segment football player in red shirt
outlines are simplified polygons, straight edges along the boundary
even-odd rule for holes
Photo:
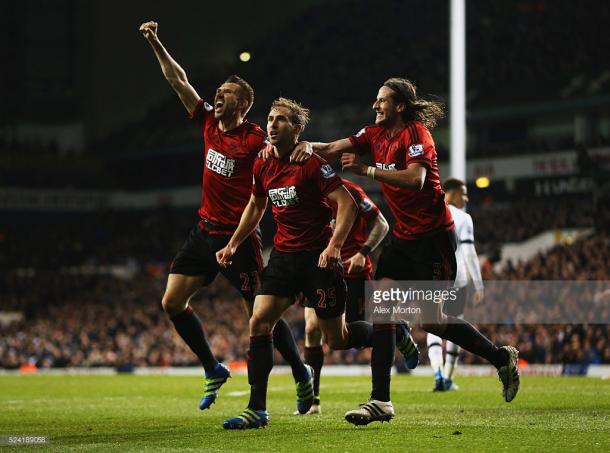
[[[200,287],[210,284],[220,271],[242,295],[247,312],[251,316],[255,292],[259,286],[262,269],[261,241],[259,231],[253,231],[233,256],[234,265],[229,268],[219,268],[214,254],[226,245],[237,225],[251,194],[252,168],[257,154],[267,144],[266,133],[260,127],[246,120],[245,116],[253,104],[254,92],[246,81],[236,76],[229,77],[216,91],[213,105],[204,102],[189,82],[183,69],[169,54],[157,36],[158,23],[146,21],[139,29],[151,45],[164,75],[184,105],[192,119],[202,126],[204,149],[203,189],[199,211],[200,220],[173,260],[162,304],[179,334],[201,361],[205,371],[204,394],[199,404],[200,409],[207,409],[214,403],[219,389],[230,376],[229,369],[214,357],[199,318],[189,305],[189,300]],[[309,370],[302,361],[290,329],[285,320],[280,319],[273,332],[275,346],[290,365],[298,388],[312,380]]]
[[[380,257],[375,278],[382,280],[436,280],[453,282],[456,272],[456,241],[451,214],[445,202],[438,172],[437,157],[433,140],[429,130],[443,114],[442,106],[437,102],[425,100],[417,96],[415,85],[407,79],[391,78],[384,82],[372,107],[376,114],[375,125],[366,127],[354,136],[326,144],[314,144],[314,150],[329,160],[341,157],[343,168],[378,181],[396,221],[389,245],[385,247]],[[442,304],[424,304],[422,311],[426,320],[435,319],[439,322],[422,324],[424,330],[451,341],[469,351],[486,359],[496,367],[503,386],[503,397],[508,403],[516,396],[519,386],[519,374],[517,366],[518,351],[510,346],[498,348],[469,323],[459,318],[445,315],[442,311]],[[373,389],[370,401],[359,409],[346,413],[346,419],[355,424],[363,424],[386,419],[394,413],[390,400],[390,371],[396,345],[402,351],[407,345],[394,339],[393,335],[376,326],[373,342],[372,368],[373,372]],[[372,154],[374,166],[368,167],[360,162],[358,154]]]
[[[333,349],[370,346],[373,325],[362,321],[346,324],[344,315],[346,294],[346,286],[342,276],[341,249],[355,220],[357,209],[355,202],[329,164],[315,154],[302,165],[293,165],[288,157],[296,145],[298,137],[308,121],[308,111],[294,101],[281,98],[273,102],[268,118],[267,129],[270,141],[274,148],[274,155],[266,160],[260,159],[255,162],[252,195],[233,236],[225,248],[216,253],[220,266],[231,266],[236,250],[258,225],[270,199],[277,229],[274,239],[274,248],[262,277],[262,284],[255,301],[253,314],[250,320],[250,347],[248,361],[248,373],[251,390],[248,408],[237,417],[224,421],[224,429],[241,429],[258,428],[268,424],[269,417],[266,407],[267,382],[273,363],[271,330],[284,311],[293,304],[296,295],[302,292],[316,311],[324,340]],[[337,205],[336,225],[333,232],[330,225],[332,210],[326,200]],[[313,401],[313,381],[307,390],[312,400],[298,409],[301,414],[307,412]]]
[[[369,253],[379,245],[389,230],[389,226],[385,218],[374,203],[360,186],[349,180],[342,179],[343,184],[353,197],[358,207],[357,217],[341,251],[341,256],[347,288],[346,322],[364,320],[364,282],[373,278],[373,268]],[[314,402],[307,414],[317,414],[321,412],[319,391],[321,370],[323,365],[324,357],[322,346],[322,338],[316,314],[313,308],[305,307],[305,348],[304,352],[305,360],[314,370]],[[333,220],[336,216],[336,205],[330,205],[333,209]]]

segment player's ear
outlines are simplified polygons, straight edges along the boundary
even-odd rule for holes
[[[247,111],[248,107],[248,102],[246,99],[240,98],[238,101],[239,110],[245,113]]]
[[[401,113],[405,111],[406,107],[406,104],[403,102],[401,102],[397,104],[396,107],[397,112]]]
[[[304,126],[300,124],[296,124],[295,127],[295,132],[298,137],[304,129]]]

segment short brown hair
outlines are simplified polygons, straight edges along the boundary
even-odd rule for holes
[[[309,121],[309,115],[310,111],[299,103],[290,99],[280,97],[272,102],[271,109],[278,107],[282,107],[286,108],[291,111],[290,119],[293,124],[301,125],[304,129]]]
[[[405,102],[406,108],[402,113],[403,119],[407,121],[417,120],[424,124],[427,128],[431,129],[435,127],[438,120],[445,116],[444,107],[442,103],[438,101],[424,99],[417,96],[417,90],[415,84],[409,80],[404,78],[394,77],[385,81],[383,85],[394,91],[393,98],[396,102]]]
[[[236,75],[230,75],[225,81],[224,83],[233,83],[239,85],[241,89],[240,92],[240,96],[248,102],[244,115],[249,111],[253,104],[254,100],[254,91],[251,85],[247,81],[240,77]]]
[[[457,178],[448,178],[444,183],[442,188],[446,192],[447,192],[465,187],[466,185],[465,181],[461,180]]]

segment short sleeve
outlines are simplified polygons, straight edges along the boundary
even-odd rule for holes
[[[262,197],[266,196],[265,190],[263,184],[262,178],[264,161],[260,158],[256,158],[253,168],[253,176],[252,193],[257,197]]]
[[[375,204],[366,194],[362,189],[346,185],[346,186],[356,202],[359,210],[359,214],[367,221],[374,218],[378,216],[379,212],[378,208]]]
[[[370,132],[369,128],[366,127],[362,129],[355,135],[348,137],[353,147],[357,150],[359,154],[365,154],[371,152],[371,147]]]
[[[266,133],[257,125],[250,123],[250,133],[247,135],[248,139],[247,148],[251,150],[257,154],[261,151],[264,150],[269,143]]]
[[[313,164],[308,165],[308,169],[311,173],[310,175],[314,181],[316,181],[319,189],[322,195],[326,196],[341,186],[342,182],[340,178],[330,164],[329,164],[323,159],[316,155],[316,157],[308,160]]]
[[[199,99],[195,107],[191,113],[190,112],[189,118],[194,121],[200,123],[204,122],[212,113],[213,107],[202,99]]]
[[[406,161],[406,166],[407,166],[413,163],[421,163],[431,169],[432,164],[437,158],[434,142],[428,129],[422,123],[414,122],[408,128],[409,132],[408,137],[408,143],[406,143],[407,152]]]

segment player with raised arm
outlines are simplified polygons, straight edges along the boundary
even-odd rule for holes
[[[383,215],[361,187],[350,180],[342,179],[343,184],[350,193],[358,206],[358,214],[351,231],[341,250],[341,258],[343,262],[344,275],[347,285],[346,322],[364,320],[364,301],[365,281],[373,278],[373,268],[369,253],[379,245],[389,230],[388,223]],[[320,399],[320,379],[324,358],[321,333],[318,323],[318,319],[313,308],[305,307],[305,348],[304,352],[305,360],[314,370],[314,402],[307,414],[317,414],[321,412]],[[336,216],[336,206],[332,205],[333,211],[333,220]]]
[[[468,280],[471,280],[475,288],[474,301],[476,305],[482,300],[484,288],[479,261],[474,244],[473,222],[471,216],[464,211],[468,200],[467,186],[465,182],[455,178],[448,178],[442,186],[445,193],[445,200],[448,205],[455,223],[455,229],[458,240],[458,246],[456,251],[457,271],[454,287],[458,289],[456,301],[446,301],[443,309],[446,314],[463,319],[467,293]],[[458,386],[453,381],[453,375],[459,354],[459,346],[450,341],[446,341],[446,350],[443,370],[442,338],[428,332],[427,337],[428,354],[435,378],[434,391],[457,390]]]
[[[250,196],[253,164],[258,153],[267,143],[266,134],[260,127],[246,120],[245,116],[253,104],[254,92],[250,85],[240,77],[230,76],[216,91],[213,106],[203,101],[190,83],[183,68],[172,58],[157,36],[157,22],[145,22],[140,27],[140,31],[150,44],[157,58],[164,76],[182,101],[191,118],[202,127],[204,146],[204,162],[202,196],[199,211],[200,220],[173,260],[162,304],[180,336],[197,356],[205,369],[204,393],[199,404],[201,410],[207,409],[215,402],[219,389],[231,375],[229,369],[217,361],[212,352],[200,320],[189,304],[189,300],[199,288],[211,283],[220,271],[242,295],[247,312],[251,316],[255,292],[259,286],[262,269],[261,239],[257,231],[253,231],[244,241],[233,257],[234,265],[230,268],[219,268],[215,256],[216,251],[224,247],[235,230]],[[312,376],[302,361],[288,324],[283,319],[278,321],[273,332],[275,346],[290,365],[297,385],[297,394],[302,394],[301,388],[311,385]],[[297,406],[311,403],[313,395],[306,401],[297,401]]]
[[[342,275],[341,250],[356,218],[357,208],[354,200],[330,165],[315,154],[302,165],[295,165],[289,161],[289,156],[296,145],[298,137],[308,121],[308,110],[292,100],[280,98],[273,102],[268,118],[267,129],[270,141],[273,146],[273,155],[266,160],[258,159],[254,167],[252,196],[241,218],[239,226],[226,247],[217,253],[218,264],[231,267],[237,249],[259,224],[270,199],[277,229],[274,239],[274,247],[262,277],[262,284],[255,301],[254,312],[250,320],[250,349],[248,359],[248,373],[251,390],[248,407],[237,417],[224,421],[224,429],[240,429],[259,428],[268,424],[269,415],[266,409],[267,382],[273,363],[271,330],[284,311],[293,304],[296,295],[302,293],[315,310],[324,342],[333,349],[371,346],[372,324],[362,321],[345,324],[346,285]],[[332,210],[327,202],[337,205],[336,224],[333,232],[330,225]]]
[[[326,144],[314,144],[314,150],[329,160],[340,158],[344,169],[380,181],[382,190],[396,221],[390,243],[381,254],[375,277],[381,280],[432,280],[453,282],[456,270],[454,223],[449,209],[445,203],[439,177],[435,146],[429,130],[443,114],[442,104],[418,97],[413,83],[404,78],[390,78],[383,83],[372,106],[376,114],[375,125],[366,127],[354,136]],[[512,346],[497,347],[469,323],[459,318],[443,314],[441,304],[424,304],[424,309],[434,311],[427,316],[437,322],[422,324],[424,330],[446,339],[473,353],[486,359],[496,367],[503,386],[503,398],[508,402],[513,400],[519,390],[518,351]],[[390,374],[395,348],[404,349],[404,342],[396,340],[390,331],[375,330],[372,360],[373,387],[370,402],[346,414],[346,419],[353,424],[364,424],[383,419],[384,415],[394,412],[390,400]],[[372,153],[374,167],[361,164],[358,154]],[[373,405],[384,410],[380,413],[374,410]]]

